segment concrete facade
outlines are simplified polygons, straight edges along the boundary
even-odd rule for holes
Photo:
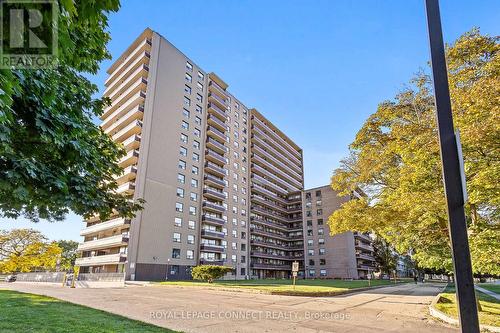
[[[308,189],[302,192],[304,228],[305,256],[305,268],[306,278],[336,278],[353,279],[366,278],[368,273],[374,271],[373,247],[368,235],[350,231],[332,236],[328,224],[329,216],[344,203],[355,198],[354,193],[352,197],[339,197],[335,191],[328,185],[316,188]]]
[[[78,248],[82,255],[77,262],[83,272],[126,272],[127,279],[140,280],[189,279],[191,267],[201,264],[214,264],[230,266],[235,269],[227,278],[270,277],[289,277],[292,259],[303,263],[302,212],[300,192],[303,188],[302,150],[258,111],[247,107],[227,90],[228,85],[215,74],[204,71],[164,38],[147,28],[115,62],[109,69],[104,96],[111,98],[111,105],[104,110],[101,127],[115,141],[124,145],[127,155],[119,162],[125,171],[117,180],[118,192],[135,199],[144,198],[146,207],[130,220],[113,216],[104,222],[95,217],[86,221],[86,227],[80,234],[85,238]]]

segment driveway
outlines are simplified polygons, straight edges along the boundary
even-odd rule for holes
[[[458,332],[458,329],[446,326],[429,318],[427,308],[434,296],[438,294],[444,285],[438,284],[407,284],[381,288],[368,292],[361,292],[335,297],[295,297],[260,294],[245,292],[220,291],[189,287],[167,286],[129,286],[113,289],[75,289],[14,283],[10,284],[1,283],[0,287],[25,292],[47,295],[71,302],[88,306],[176,330],[187,332],[295,332],[302,333],[317,332]]]

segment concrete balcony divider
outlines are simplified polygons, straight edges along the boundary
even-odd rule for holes
[[[125,228],[129,226],[131,221],[130,219],[120,218],[116,218],[111,220],[103,222],[98,223],[87,227],[81,230],[80,234],[81,236],[85,236],[107,230],[118,228]]]
[[[126,246],[128,242],[128,237],[120,234],[118,235],[112,236],[95,240],[89,241],[84,242],[79,244],[77,251],[87,251],[103,249],[115,247]]]

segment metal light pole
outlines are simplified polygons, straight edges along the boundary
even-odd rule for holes
[[[462,179],[461,166],[461,161],[457,144],[457,139],[454,131],[444,48],[438,0],[426,0],[426,7],[434,87],[436,109],[444,183],[449,223],[449,232],[451,241],[454,267],[456,293],[459,312],[459,319],[462,332],[473,333],[479,332],[479,326],[477,308],[474,287],[464,208],[464,192],[462,186],[465,186]]]

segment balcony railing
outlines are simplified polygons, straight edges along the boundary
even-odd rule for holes
[[[357,258],[366,260],[375,261],[374,257],[371,255],[361,253],[357,253],[356,255],[356,259]]]
[[[143,118],[144,108],[141,104],[131,109],[126,113],[120,117],[115,119],[114,123],[103,131],[107,134],[112,133],[116,133],[123,128],[135,120],[142,120]]]
[[[274,181],[288,192],[292,192],[299,191],[301,187],[297,187],[286,181],[281,178],[272,172],[269,171],[265,169],[259,165],[255,163],[251,163],[251,168],[255,171],[273,180]]]
[[[276,219],[282,222],[289,222],[288,218],[285,216],[279,215],[279,214],[275,212],[258,206],[253,206],[252,204],[251,208],[251,212],[256,212],[262,215],[263,215]]]
[[[275,210],[277,210],[287,215],[288,211],[288,210],[282,206],[278,205],[276,201],[265,198],[258,195],[252,194],[251,199],[255,202]]]
[[[220,141],[225,142],[226,142],[226,135],[222,132],[216,128],[212,126],[207,126],[207,133],[208,135],[220,140]]]
[[[123,61],[119,66],[117,66],[105,81],[105,85],[108,86],[112,84],[118,77],[122,72],[126,70],[135,59],[145,57],[150,58],[149,52],[151,48],[151,41],[145,38]]]
[[[266,132],[268,132],[268,136],[272,137],[279,142],[281,146],[284,146],[288,148],[287,151],[290,155],[294,156],[297,160],[298,161],[301,157],[300,153],[293,147],[283,138],[273,131],[268,129]],[[261,120],[256,117],[252,116],[252,120],[256,121],[258,125],[265,129],[267,128],[267,125],[262,122]]]
[[[101,222],[87,227],[81,230],[80,235],[84,236],[97,233],[102,231],[107,230],[118,228],[125,228],[129,226],[131,221],[130,220],[130,219],[121,218],[117,218],[105,222]]]
[[[105,108],[103,113],[100,117],[101,120],[103,120],[103,126],[106,122],[108,127],[111,124],[113,119],[120,116],[125,113],[132,108],[138,105],[144,105],[146,94],[144,90],[140,90],[136,91],[131,91],[131,93],[125,96],[111,105]],[[105,126],[102,127],[105,128]]]
[[[113,91],[128,78],[130,78],[137,69],[138,67],[145,66],[147,71],[149,70],[148,66],[150,58],[151,57],[147,57],[148,53],[144,52],[138,57],[134,60],[130,62],[129,66],[125,69],[118,75],[116,77],[112,82],[107,84],[103,95],[108,96],[112,90]]]
[[[134,165],[130,165],[124,169],[121,175],[116,178],[115,178],[118,185],[120,185],[126,182],[128,182],[134,180],[136,177],[137,169]]]
[[[217,245],[203,244],[204,243],[200,244],[200,250],[206,252],[212,252],[221,253],[225,252],[225,248],[224,247],[220,245]]]
[[[254,257],[267,258],[277,259],[286,260],[295,260],[295,258],[293,256],[278,254],[269,253],[257,251],[252,251],[251,250],[250,255]]]
[[[75,262],[75,266],[94,266],[112,264],[117,264],[126,262],[127,258],[125,254],[118,253],[112,254],[87,257],[77,258]]]
[[[225,263],[225,261],[223,260],[213,260],[201,258],[200,260],[200,264],[205,265],[224,265]]]
[[[122,142],[123,145],[126,151],[137,149],[140,147],[140,143],[141,139],[140,135],[136,134],[133,134],[132,136]]]
[[[268,237],[273,238],[284,240],[289,240],[289,237],[285,234],[280,234],[271,232],[256,228],[252,228],[251,231],[251,233],[259,235]]]
[[[225,236],[224,232],[219,231],[215,231],[206,229],[202,229],[201,232],[201,236],[206,238],[210,238],[221,239],[225,238]]]
[[[251,177],[252,181],[255,182],[259,183],[261,186],[265,186],[269,187],[283,195],[285,195],[289,192],[287,190],[278,185],[277,185],[261,176],[260,176],[256,174],[252,174]]]
[[[251,267],[255,269],[259,269],[276,270],[287,270],[287,271],[291,270],[291,265],[281,265],[266,263],[251,263]]]
[[[209,90],[218,92],[222,98],[226,98],[226,93],[224,89],[223,89],[213,81],[210,81],[209,86]]]
[[[369,251],[374,251],[373,247],[370,245],[365,244],[358,242],[356,242],[355,245],[355,247],[363,249]]]
[[[219,153],[224,154],[228,152],[230,150],[225,145],[214,139],[210,137],[208,137],[207,140],[207,147],[209,147],[215,150]]]
[[[228,172],[227,171],[227,170],[214,163],[207,161],[205,164],[205,168],[208,169],[207,171],[217,176],[222,178],[226,176]],[[224,183],[220,185],[224,186]]]
[[[139,79],[143,79],[145,84],[147,84],[147,80],[149,68],[147,65],[143,64],[138,67],[132,72],[127,76],[122,79],[119,84],[107,88],[104,93],[103,96],[110,98],[112,101],[116,99],[116,97],[122,95],[123,91],[127,90],[129,86]]]
[[[117,187],[116,193],[121,194],[126,194],[128,195],[133,193],[135,189],[135,184],[131,182],[127,182]]]
[[[222,121],[218,118],[212,115],[208,115],[207,120],[208,124],[218,128],[218,129],[222,131],[226,131],[228,130],[228,126]]]
[[[222,164],[227,164],[229,160],[222,155],[208,148],[207,147],[206,152],[207,158],[210,157],[216,161],[221,163]]]
[[[212,101],[216,103],[223,109],[227,108],[227,100],[226,100],[215,94],[211,92],[209,92],[208,96]]]
[[[120,234],[113,236],[99,239],[90,241],[85,241],[84,243],[80,243],[76,251],[88,251],[123,246],[127,245],[128,237]]]
[[[217,177],[210,174],[205,174],[205,176],[204,178],[206,183],[208,183],[212,185],[213,186],[221,188],[221,189],[225,187],[226,185],[225,181],[222,179]]]
[[[133,151],[129,151],[126,155],[121,158],[118,164],[120,167],[125,168],[133,164],[136,164],[138,160],[139,154],[138,150],[131,150]]]
[[[302,230],[302,228],[290,228],[285,225],[284,225],[270,221],[255,217],[251,217],[251,220],[256,223],[267,226],[284,231],[289,231],[287,232],[293,231]]]
[[[298,189],[302,188],[302,184],[294,178],[282,170],[260,156],[256,154],[252,154],[251,157],[252,158],[252,162],[258,163],[260,166],[265,167],[269,170],[272,170],[273,174],[275,173],[279,175],[278,177],[286,179],[289,183],[281,181],[282,184],[286,184],[288,186],[290,183]]]
[[[207,197],[214,197],[221,200],[225,200],[226,199],[226,195],[222,192],[219,191],[215,189],[209,188],[205,188],[203,191],[204,195]]]
[[[205,215],[202,215],[202,222],[209,224],[221,226],[224,226],[226,222],[225,221],[224,219],[207,215],[203,214]]]
[[[227,119],[227,115],[225,111],[216,105],[212,103],[209,103],[208,105],[208,109],[209,113],[217,115],[221,120],[226,121]]]
[[[212,202],[204,200],[202,206],[203,208],[207,210],[211,210],[222,213],[226,211],[226,208],[222,205]]]
[[[138,120],[136,120],[131,123],[120,130],[116,133],[112,135],[112,139],[116,142],[121,142],[134,134],[140,134],[142,129],[142,121]]]
[[[251,140],[256,143],[251,143],[251,149],[257,154],[264,156],[277,166],[284,170],[298,181],[302,181],[301,172],[296,171],[300,169],[296,165],[291,163],[285,158],[257,136],[252,134]],[[260,147],[264,145],[264,148]],[[291,168],[294,167],[295,169]]]

